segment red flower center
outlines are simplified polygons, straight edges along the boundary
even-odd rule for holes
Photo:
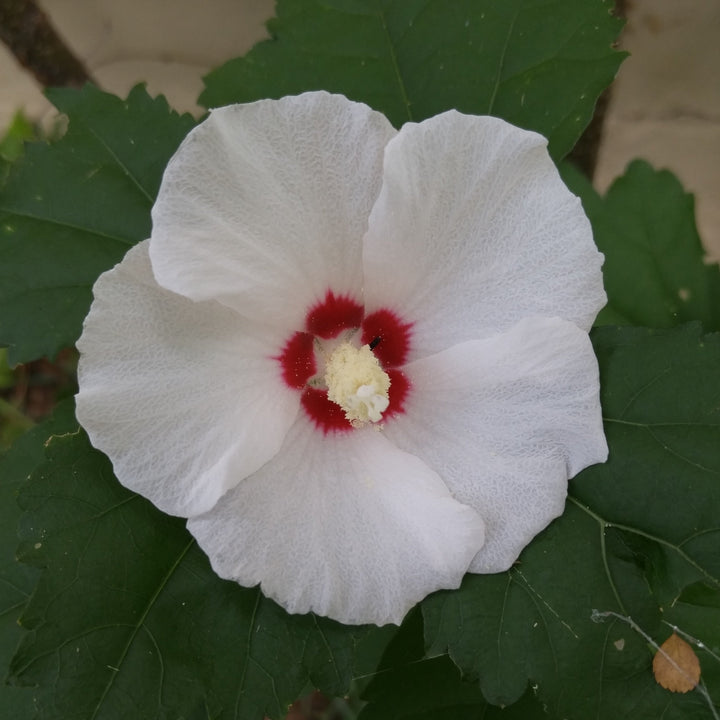
[[[404,403],[410,388],[410,383],[400,368],[405,362],[409,353],[412,325],[404,322],[391,310],[381,309],[366,316],[362,305],[345,295],[336,295],[329,289],[322,301],[311,307],[306,316],[304,331],[295,332],[286,342],[279,356],[275,358],[280,364],[282,378],[286,385],[301,392],[302,407],[315,426],[325,434],[350,431],[354,429],[341,407],[327,398],[327,389],[310,383],[317,378],[319,368],[316,353],[322,351],[323,342],[331,341],[343,333],[349,336],[359,330],[359,345],[369,345],[391,382],[388,395],[389,405],[382,416],[384,420],[404,412]]]

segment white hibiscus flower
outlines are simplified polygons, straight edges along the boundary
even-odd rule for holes
[[[563,511],[568,477],[607,457],[599,404],[597,363],[586,331],[605,300],[598,252],[578,199],[567,191],[547,153],[545,139],[496,119],[450,112],[394,130],[384,116],[344,97],[317,92],[219,109],[189,134],[167,167],[153,214],[153,234],[98,280],[82,336],[77,412],[94,445],[111,457],[119,481],[170,514],[182,516],[219,575],[262,590],[292,613],[313,611],[347,623],[399,623],[411,606],[436,589],[457,587],[465,572],[505,571],[534,536]]]

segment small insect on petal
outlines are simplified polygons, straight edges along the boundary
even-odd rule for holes
[[[674,632],[660,647],[653,658],[653,671],[656,681],[664,688],[673,692],[685,693],[695,688],[699,681],[701,672],[699,660],[692,647]]]

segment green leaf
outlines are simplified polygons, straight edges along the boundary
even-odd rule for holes
[[[555,720],[554,716],[549,715],[530,690],[515,704],[503,708],[480,701],[472,703],[461,701],[471,693],[469,683],[461,680],[459,672],[447,655],[422,660],[383,678],[383,683],[377,687],[374,701],[364,707],[356,720]],[[480,694],[476,687],[475,693]]]
[[[145,500],[127,491],[114,479],[108,459],[90,446],[83,431],[51,440],[46,463],[39,467],[19,497],[23,507],[21,560],[45,569],[20,622],[29,631],[11,665],[14,681],[47,688],[39,704],[39,720],[61,717],[134,720],[184,717],[247,720],[284,717],[291,702],[315,686],[332,696],[345,693],[353,676],[373,669],[394,628],[346,627],[314,615],[290,616],[258,591],[218,579],[179,518],[165,516]]]
[[[425,629],[430,655],[447,651],[465,675],[476,678],[490,703],[512,703],[522,694],[528,681],[537,684],[539,697],[557,717],[580,720],[590,717],[701,719],[710,718],[707,703],[699,692],[676,696],[656,685],[650,669],[652,653],[643,637],[621,618],[629,618],[660,643],[670,633],[661,620],[685,587],[701,582],[715,592],[720,588],[720,408],[720,335],[702,336],[698,323],[670,330],[631,328],[604,328],[592,334],[601,369],[601,395],[610,455],[608,463],[591,467],[572,480],[565,513],[532,542],[509,572],[488,576],[468,575],[459,593],[440,593],[424,602]],[[720,627],[720,607],[707,607],[705,621]],[[707,686],[716,701],[720,698],[720,683]]]
[[[21,612],[37,581],[37,570],[17,562],[15,557],[18,540],[17,527],[20,516],[20,509],[16,502],[18,488],[36,466],[44,460],[44,444],[50,436],[76,427],[72,402],[68,401],[57,407],[53,416],[43,424],[34,428],[16,441],[14,445],[0,456],[0,677],[4,680],[11,659],[23,634],[17,622]],[[29,717],[33,709],[34,692],[28,689],[11,687],[2,684],[0,688],[0,705],[6,717],[18,720]]]
[[[454,107],[466,113],[495,115],[549,137],[552,156],[560,158],[570,150],[589,121],[599,94],[611,82],[624,55],[611,49],[622,23],[609,14],[614,4],[608,0],[502,0],[360,0],[278,0],[277,17],[267,24],[273,38],[258,45],[243,58],[232,60],[207,76],[200,102],[209,107],[324,89],[361,101],[384,113],[397,128],[409,120],[419,121]]]
[[[417,660],[410,664],[402,665],[380,674],[362,697],[369,702],[359,714],[358,720],[417,720],[421,717],[434,720],[447,717],[481,718],[488,707],[477,685],[463,681],[457,668],[446,654],[435,658]]]
[[[0,267],[0,344],[8,345],[11,364],[55,355],[61,348],[75,343],[91,300],[91,287],[99,274],[116,264],[133,244],[149,236],[151,208],[167,161],[194,123],[193,118],[170,112],[164,98],[151,99],[142,87],[136,87],[125,101],[87,85],[83,90],[57,89],[47,91],[52,102],[70,118],[68,133],[53,145],[38,143],[27,146],[25,156],[16,163],[0,196],[0,251],[4,260]]]
[[[22,111],[17,111],[14,115],[4,134],[0,139],[0,186],[4,183],[11,166],[18,158],[22,156],[24,149],[24,143],[36,137],[36,129],[26,117]]]
[[[578,172],[563,167],[564,178],[574,192],[580,196],[593,227],[596,243],[606,257],[603,271],[608,303],[597,318],[596,325],[613,324],[646,326],[658,328],[670,327],[694,320],[701,320],[706,330],[720,330],[720,270],[717,264],[708,264],[695,224],[693,197],[685,192],[676,177],[668,171],[657,171],[643,161],[634,161],[628,167],[624,175],[615,181],[604,197],[599,196],[588,180]]]
[[[360,697],[367,703],[358,716],[358,720],[455,720],[459,718],[485,720],[551,720],[530,691],[519,701],[510,707],[503,709],[487,704],[477,684],[463,679],[457,667],[447,655],[428,658],[424,657],[422,616],[419,607],[409,613],[398,632],[389,644],[376,672],[365,681]]]

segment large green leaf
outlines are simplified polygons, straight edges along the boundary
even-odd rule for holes
[[[610,84],[624,55],[610,49],[622,24],[609,13],[614,4],[608,0],[454,0],[450,4],[445,0],[277,0],[277,18],[267,24],[273,38],[256,46],[243,58],[232,60],[205,78],[206,88],[199,100],[208,107],[323,89],[366,103],[385,114],[396,127],[410,120],[420,121],[453,107],[468,113],[496,115],[522,127],[538,131],[549,138],[551,154],[560,158],[571,149],[590,119],[599,93]]]
[[[552,716],[545,713],[540,703],[529,692],[521,700],[506,708],[490,705],[483,698],[477,684],[463,680],[457,667],[446,654],[437,657],[421,659],[409,664],[400,666],[379,674],[372,687],[364,697],[369,701],[358,716],[358,720],[467,720],[553,720]]]
[[[44,445],[49,437],[76,426],[72,402],[68,401],[57,408],[52,418],[28,432],[15,442],[12,448],[0,455],[0,678],[4,681],[9,664],[23,633],[17,621],[37,581],[37,571],[16,561],[15,555],[18,541],[17,528],[21,510],[15,501],[20,484],[44,458]],[[3,684],[0,688],[0,707],[3,711],[3,717],[19,720],[30,717],[34,700],[34,692],[25,688],[9,687]]]
[[[471,720],[552,720],[530,690],[520,701],[507,708],[489,705],[484,698],[477,684],[462,677],[458,668],[446,654],[426,659],[424,651],[422,615],[419,606],[409,614],[398,632],[389,644],[375,673],[369,679],[361,679],[356,686],[362,689],[361,697],[366,703],[359,715],[358,720]]]
[[[151,208],[167,161],[194,122],[192,118],[170,112],[164,98],[151,99],[142,87],[136,87],[125,101],[87,85],[83,90],[53,89],[47,93],[58,109],[70,117],[68,133],[56,144],[29,144],[24,157],[16,162],[0,195],[0,344],[8,345],[10,364],[55,355],[59,349],[75,343],[91,300],[91,288],[98,275],[118,262],[131,245],[149,236]]]
[[[693,197],[685,192],[676,177],[668,171],[656,171],[644,161],[634,161],[628,167],[624,175],[615,181],[604,197],[600,196],[585,177],[567,167],[563,168],[564,177],[573,191],[580,195],[586,212],[591,220],[597,245],[606,256],[603,274],[609,301],[597,318],[597,325],[611,324],[649,326],[658,328],[669,327],[693,320],[701,320],[706,330],[720,330],[720,271],[717,264],[708,264],[695,224]]]
[[[635,328],[605,328],[593,333],[601,370],[602,402],[610,454],[609,462],[589,468],[571,481],[566,512],[532,543],[509,572],[488,576],[467,576],[460,592],[439,594],[424,602],[426,636],[431,654],[447,651],[464,673],[476,677],[489,702],[512,703],[523,693],[529,680],[538,686],[539,696],[558,717],[580,720],[590,717],[679,720],[708,719],[710,711],[702,694],[674,695],[655,684],[650,669],[652,654],[643,637],[616,615],[631,619],[646,633],[661,643],[670,632],[661,620],[687,585],[720,590],[720,358],[720,335],[703,336],[697,324],[664,331]],[[705,620],[720,627],[720,607],[705,608]],[[711,675],[707,683],[716,701],[720,700],[720,686]]]
[[[39,703],[39,718],[111,719],[208,718],[259,720],[265,715],[282,718],[293,700],[316,685],[329,694],[344,694],[353,675],[372,671],[394,628],[345,627],[314,615],[290,616],[256,590],[218,579],[180,520],[163,515],[148,502],[124,489],[115,479],[108,459],[90,446],[84,433],[76,429],[74,434],[55,438],[49,443],[47,462],[39,467],[19,496],[23,508],[21,560],[45,569],[20,622],[29,631],[12,663],[13,681],[45,687]]]

